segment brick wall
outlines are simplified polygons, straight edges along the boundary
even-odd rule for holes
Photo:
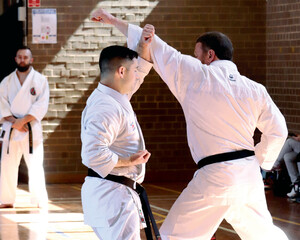
[[[286,119],[288,127],[290,132],[300,133],[300,2],[296,0],[269,0],[267,4],[267,87],[271,95],[280,108]]]
[[[47,182],[67,182],[82,181],[87,169],[81,165],[80,151],[81,147],[80,134],[80,117],[87,98],[95,87],[99,80],[98,57],[101,49],[109,45],[116,44],[125,45],[125,39],[116,29],[91,22],[88,17],[96,6],[102,6],[110,12],[131,22],[142,26],[146,23],[152,23],[156,28],[156,33],[171,45],[186,54],[193,54],[195,41],[201,33],[212,30],[221,31],[228,35],[232,40],[235,48],[234,60],[237,64],[241,73],[257,81],[265,84],[266,76],[266,2],[249,0],[193,0],[132,1],[126,0],[113,1],[75,0],[42,0],[42,8],[56,8],[58,15],[58,44],[31,44],[31,10],[29,10],[29,30],[28,43],[32,49],[35,60],[34,67],[48,77],[51,93],[49,109],[47,116],[43,121],[45,144],[45,169]],[[132,99],[132,103],[144,132],[147,148],[152,154],[147,169],[146,181],[181,180],[190,179],[196,167],[191,158],[186,140],[186,133],[184,117],[179,104],[155,72],[151,71],[142,87]]]

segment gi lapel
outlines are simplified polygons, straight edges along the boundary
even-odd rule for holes
[[[33,83],[35,75],[35,69],[34,71],[33,67],[27,76],[22,86],[21,86],[17,75],[15,71],[14,78],[15,84],[16,86],[20,85],[20,88],[18,92],[14,98],[11,104],[11,108],[10,109],[12,114],[17,118],[21,118],[25,116],[29,111],[32,105],[32,96],[36,94],[35,90],[33,86]],[[12,133],[12,128],[8,137],[16,141],[19,141],[23,139],[28,135],[28,132],[21,132],[15,129]],[[30,128],[29,137],[32,142],[32,138],[31,127]],[[9,146],[8,148],[8,154],[9,152]]]
[[[32,103],[32,95],[36,94],[35,90],[32,84],[34,77],[34,69],[32,68],[30,72],[26,78],[23,84],[11,104],[11,112],[17,117],[24,117],[29,111],[31,107]],[[19,81],[19,80],[16,74],[15,75],[15,80]]]

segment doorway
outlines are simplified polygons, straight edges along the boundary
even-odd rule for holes
[[[0,43],[1,48],[0,65],[0,81],[2,81],[4,77],[14,71],[16,67],[14,59],[16,52],[19,47],[23,45],[24,34],[23,29],[23,22],[18,21],[18,8],[24,5],[23,0],[0,0],[0,30],[1,34]]]

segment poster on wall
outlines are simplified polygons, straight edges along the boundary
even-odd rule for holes
[[[41,5],[41,0],[28,0],[28,7],[31,8],[36,7],[40,7]]]
[[[48,43],[50,44],[57,43],[57,16],[56,9],[32,9],[32,43],[37,44],[43,44]]]

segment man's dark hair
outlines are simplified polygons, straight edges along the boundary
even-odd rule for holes
[[[16,52],[16,56],[18,52],[20,50],[29,50],[32,56],[32,52],[31,49],[27,46],[23,45],[25,46],[22,46],[18,47],[17,51]]]
[[[129,60],[133,60],[133,58],[138,58],[138,53],[126,47],[115,45],[114,46],[110,46],[103,49],[100,55],[99,61],[99,65],[101,73],[103,74],[113,72],[122,65],[124,61]]]
[[[201,42],[204,51],[207,51],[211,49],[215,51],[216,56],[221,60],[230,60],[231,62],[233,55],[233,47],[230,39],[224,34],[220,32],[207,32],[202,35],[198,38],[196,42]]]

